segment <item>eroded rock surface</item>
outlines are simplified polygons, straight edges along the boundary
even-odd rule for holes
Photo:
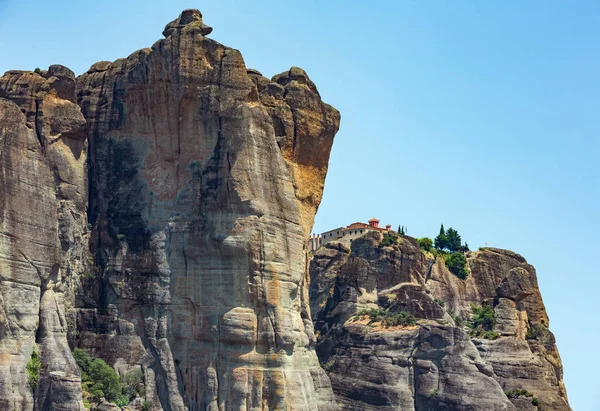
[[[544,410],[569,410],[562,374],[562,367],[552,334],[547,330],[548,320],[538,287],[535,271],[521,256],[506,250],[486,248],[467,255],[470,277],[462,281],[448,271],[442,259],[428,260],[414,239],[401,235],[397,246],[381,247],[381,234],[372,232],[354,241],[351,250],[338,243],[329,243],[317,250],[311,263],[311,308],[318,337],[317,351],[322,364],[329,376],[340,409],[351,410],[537,410],[530,397],[518,396],[509,400],[503,391],[526,390],[536,398]],[[472,305],[491,304],[495,310],[497,339],[471,338],[468,328],[455,321],[457,315],[465,319],[470,318]],[[416,318],[416,325],[386,327],[357,314],[370,309],[384,309],[392,313],[407,312]],[[536,324],[543,334],[537,339],[526,338],[528,329]]]
[[[85,120],[75,101],[75,75],[63,66],[52,66],[41,73],[12,71],[0,77],[0,409],[21,410],[39,409],[68,410],[83,409],[79,371],[67,342],[67,313],[72,307],[72,296],[87,262],[87,185]],[[34,349],[40,353],[42,366],[34,397],[27,382],[26,366]]]
[[[141,363],[147,381],[146,396],[155,409],[271,409],[326,410],[335,408],[331,388],[314,352],[314,334],[309,310],[306,243],[321,196],[330,150],[340,119],[338,111],[322,102],[316,88],[303,70],[294,67],[270,80],[246,68],[240,53],[206,37],[210,32],[198,11],[188,10],[166,27],[163,40],[114,63],[98,63],[77,80],[78,101],[88,122],[91,172],[90,221],[93,226],[92,245],[99,271],[86,287],[99,290],[96,294],[82,293],[78,297],[80,335],[75,343],[104,358],[124,372]]]
[[[333,139],[339,127],[340,113],[322,101],[315,85],[301,68],[294,67],[270,79],[246,67],[240,53],[206,37],[212,33],[198,10],[186,10],[162,31],[165,38],[116,62],[98,62],[77,79],[69,69],[57,65],[37,72],[11,71],[0,77],[0,410],[83,410],[81,375],[70,351],[78,346],[105,360],[121,374],[142,369],[144,393],[129,403],[130,409],[175,410],[525,410],[534,409],[530,398],[507,398],[503,390],[526,389],[537,397],[545,410],[569,410],[560,360],[537,285],[535,270],[519,255],[490,247],[468,255],[470,276],[465,282],[450,274],[442,261],[428,261],[413,238],[402,236],[398,245],[381,248],[379,234],[370,233],[352,243],[352,250],[333,242],[316,251],[309,273],[306,244],[322,194]],[[472,303],[493,306],[498,340],[472,339],[467,329],[456,324],[454,315],[469,317]],[[413,325],[388,327],[355,316],[365,308],[411,313],[418,321]],[[42,365],[35,391],[28,381],[26,366],[34,350],[39,351]],[[118,409],[105,400],[96,409]],[[527,332],[537,326],[534,339]]]

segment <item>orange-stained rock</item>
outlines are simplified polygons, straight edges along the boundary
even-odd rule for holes
[[[247,69],[240,53],[206,37],[211,31],[197,10],[186,10],[162,32],[166,38],[115,63],[97,63],[77,80],[78,101],[87,120],[90,149],[90,220],[94,228],[93,250],[100,270],[94,287],[101,291],[95,296],[80,295],[79,338],[76,343],[126,370],[140,363],[154,385],[146,387],[147,398],[158,409],[262,409],[326,410],[335,408],[332,391],[314,353],[314,337],[308,299],[306,243],[322,193],[332,141],[339,127],[340,113],[321,101],[317,90],[304,71],[294,68],[269,80]]]

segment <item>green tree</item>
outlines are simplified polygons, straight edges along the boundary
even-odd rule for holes
[[[446,238],[446,248],[451,252],[456,252],[461,251],[461,237],[458,233],[457,231],[450,227],[446,232],[445,234]]]
[[[398,229],[398,233],[402,235],[406,235],[406,227],[402,225],[399,225]]]
[[[466,268],[467,263],[466,258],[464,254],[455,252],[446,256],[445,263],[448,269],[455,275],[459,278],[465,280],[468,276],[468,272]]]
[[[122,384],[119,376],[103,359],[95,358],[90,364],[88,375],[89,379],[94,382],[93,390],[97,392],[91,392],[95,395],[101,391],[104,395],[107,401],[114,402],[118,400],[122,393]]]
[[[443,224],[441,224],[441,226],[440,231],[438,235],[435,239],[435,248],[441,251],[445,248],[447,247],[447,239]]]
[[[111,366],[110,366],[103,360],[99,358],[93,358],[84,349],[74,349],[73,356],[82,372],[82,386],[91,394],[98,399],[102,397],[111,402],[115,402],[122,396],[123,388],[120,377]]]
[[[433,241],[429,238],[425,237],[423,238],[418,238],[417,241],[419,245],[419,247],[425,251],[431,251],[431,250],[433,247]]]
[[[79,348],[76,348],[73,352],[73,357],[75,360],[77,364],[83,372],[87,372],[87,371],[92,360],[91,356],[84,350]]]

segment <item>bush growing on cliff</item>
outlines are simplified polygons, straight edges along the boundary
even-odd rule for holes
[[[81,370],[82,385],[82,389],[87,392],[97,400],[103,397],[107,400],[114,403],[119,400],[123,401],[123,387],[119,376],[112,367],[108,365],[105,361],[99,358],[91,357],[85,350],[77,348],[73,351],[73,356]]]
[[[398,235],[395,234],[391,232],[390,233],[384,234],[383,239],[380,244],[381,247],[396,245],[394,244],[398,244],[398,239],[399,239]]]
[[[396,313],[393,313],[387,310],[379,309],[371,309],[369,310],[364,310],[359,313],[359,317],[366,316],[370,318],[369,324],[376,322],[381,322],[383,327],[404,326],[416,325],[416,319],[410,314],[404,311]]]
[[[142,369],[135,369],[128,372],[123,376],[123,390],[124,394],[126,394],[128,398],[132,399],[139,395],[139,397],[143,395],[145,390],[143,381],[144,375]]]
[[[471,320],[472,322],[473,328],[481,328],[488,331],[493,329],[495,325],[495,314],[493,309],[490,305],[476,306],[475,304],[471,304],[471,307],[473,315]]]
[[[39,375],[41,367],[41,361],[39,357],[39,353],[37,347],[38,346],[34,346],[29,360],[26,366],[28,377],[28,383],[32,391],[35,392],[39,381]]]
[[[504,392],[507,397],[507,398],[511,399],[519,397],[526,397],[531,398],[531,403],[532,405],[537,407],[538,411],[542,411],[542,408],[539,401],[535,396],[534,398],[533,393],[532,393],[524,389],[515,389],[511,390],[505,391]]]
[[[476,306],[475,304],[471,304],[472,314],[471,320],[468,327],[471,328],[471,336],[488,339],[496,339],[500,335],[493,331],[495,324],[495,314],[493,309],[490,305]]]
[[[445,263],[448,269],[455,275],[459,278],[465,280],[468,276],[468,272],[466,268],[467,264],[466,258],[463,253],[458,252],[454,252],[445,256]]]
[[[433,242],[430,238],[424,237],[422,238],[417,238],[417,242],[418,242],[420,248],[424,251],[431,251],[433,247]]]

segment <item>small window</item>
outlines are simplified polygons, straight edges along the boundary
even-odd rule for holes
[[[362,235],[363,231],[363,230],[361,230],[360,232]]]

